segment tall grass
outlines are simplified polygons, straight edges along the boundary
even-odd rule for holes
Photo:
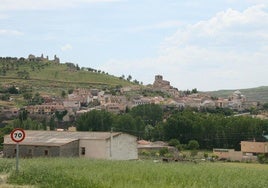
[[[128,188],[173,187],[214,187],[266,187],[268,184],[268,165],[233,163],[201,163],[197,164],[191,163],[154,163],[150,161],[109,161],[93,160],[77,158],[40,158],[36,159],[20,159],[20,170],[18,175],[10,165],[12,160],[15,166],[14,159],[4,160],[0,159],[0,168],[7,168],[8,165],[10,175],[8,181],[10,184],[29,185],[35,185],[39,187],[71,187],[75,188],[92,187],[104,187]],[[8,170],[3,171],[7,173]]]

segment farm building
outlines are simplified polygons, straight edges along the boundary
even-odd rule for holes
[[[138,158],[136,137],[131,135],[119,132],[79,132],[57,131],[31,131],[27,130],[25,139],[19,143],[19,153],[20,157],[82,157],[96,159],[128,160],[134,159]],[[4,137],[4,147],[3,151],[4,153],[4,157],[16,157],[16,143],[12,141],[9,134]]]
[[[257,155],[260,154],[268,154],[268,142],[257,142],[254,140],[252,141],[241,141],[240,146],[241,144],[241,151],[236,151],[233,149],[213,149],[213,153],[218,156],[219,159],[224,159],[233,160],[244,161],[242,160],[249,161],[253,161],[257,160]],[[268,136],[264,136],[267,141]]]
[[[233,149],[227,149],[215,148],[214,147],[213,152],[220,160],[222,159],[234,161],[241,161],[242,159],[242,152],[240,151],[236,151]]]
[[[256,160],[258,154],[268,154],[268,142],[264,142],[248,141],[241,141],[241,151],[243,154],[243,158],[245,159],[252,160]]]

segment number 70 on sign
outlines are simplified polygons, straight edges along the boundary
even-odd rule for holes
[[[19,142],[23,141],[25,137],[25,133],[23,129],[19,128],[17,128],[13,130],[10,135],[11,135],[11,139],[15,142]]]

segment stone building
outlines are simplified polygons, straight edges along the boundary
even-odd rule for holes
[[[48,56],[44,57],[44,56],[42,53],[40,57],[30,54],[27,59],[28,61],[33,62],[45,62],[43,61],[47,62],[51,62],[59,64],[60,63],[60,59],[55,55],[54,54],[54,58],[53,60],[49,60]]]
[[[169,81],[163,80],[163,76],[161,75],[156,75],[155,78],[155,80],[153,84],[153,88],[158,89],[165,89],[167,90],[171,88],[170,83]]]
[[[96,159],[128,160],[137,159],[138,157],[136,137],[131,135],[119,132],[86,132],[52,131],[32,131],[28,130],[25,131],[26,135],[24,140],[19,143],[19,156],[22,157],[80,157]],[[4,157],[16,157],[16,143],[12,141],[9,134],[4,137],[4,150],[3,148]]]
[[[264,142],[248,141],[241,141],[241,151],[243,155],[243,158],[249,160],[256,160],[258,154],[268,154],[268,142]]]
[[[152,87],[153,87],[153,90],[156,90],[161,91],[167,93],[172,96],[175,97],[179,96],[180,94],[177,88],[175,88],[171,86],[169,81],[163,80],[163,76],[161,75],[156,75],[155,78],[155,80]]]

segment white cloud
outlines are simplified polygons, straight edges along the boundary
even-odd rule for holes
[[[113,60],[104,65],[101,69],[117,75],[126,74],[131,74],[134,79],[141,80],[147,83],[152,83],[155,74],[162,74],[166,80],[170,80],[171,84],[179,89],[186,89],[197,88],[201,90],[210,90],[219,89],[256,87],[262,85],[268,85],[268,77],[266,73],[268,69],[268,65],[267,61],[268,57],[267,51],[268,47],[268,15],[263,6],[251,6],[242,12],[231,9],[217,13],[213,18],[182,27],[175,33],[167,38],[161,45],[158,57],[144,59],[131,61],[123,60]]]
[[[19,36],[23,35],[23,33],[19,31],[15,30],[0,29],[0,37],[1,35],[8,36]]]
[[[68,44],[66,44],[60,48],[62,49],[60,50],[65,51],[72,50],[73,46],[72,48],[72,45]]]
[[[43,1],[37,0],[0,0],[0,5],[1,3],[0,9],[5,11],[8,10],[40,10],[49,9],[68,8],[77,6],[81,4],[90,3],[110,2],[117,2],[121,0],[41,0]]]

